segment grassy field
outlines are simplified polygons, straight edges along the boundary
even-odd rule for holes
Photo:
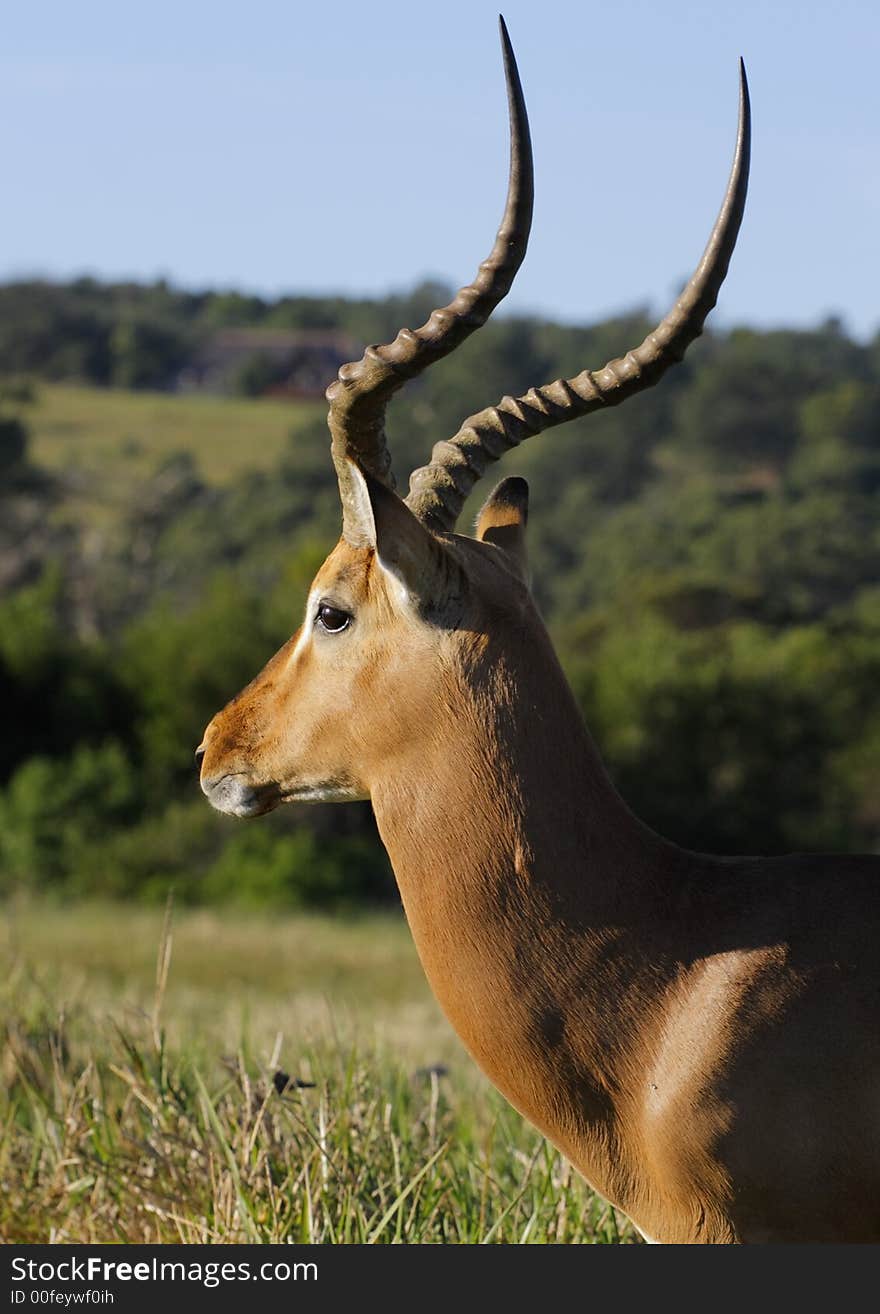
[[[101,470],[122,458],[133,476],[147,474],[157,462],[182,449],[192,452],[206,481],[220,485],[234,480],[243,470],[268,467],[275,463],[292,428],[326,414],[326,403],[300,403],[271,399],[255,400],[202,395],[179,395],[72,386],[40,384],[35,405],[28,412],[35,461],[51,469]]]
[[[632,1242],[630,1226],[591,1193],[559,1156],[486,1085],[451,1032],[424,983],[407,929],[400,918],[376,915],[348,921],[317,917],[248,918],[211,912],[181,912],[169,920],[149,909],[21,903],[6,907],[0,949],[0,1076],[0,1239],[6,1242],[228,1242],[297,1240],[319,1242]]]
[[[294,403],[272,399],[253,400],[199,395],[175,395],[62,385],[39,384],[35,406],[28,408],[27,421],[31,436],[31,454],[36,464],[66,476],[65,515],[91,522],[106,520],[144,478],[149,477],[168,456],[185,451],[191,453],[204,480],[219,486],[232,482],[244,471],[271,467],[278,459],[292,431],[327,413],[323,402]]]

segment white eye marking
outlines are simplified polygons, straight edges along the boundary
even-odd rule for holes
[[[301,626],[298,639],[288,660],[288,665],[292,665],[296,660],[309,641],[312,631],[312,618],[314,617],[319,594],[309,594],[306,607],[305,618]]]
[[[297,641],[287,661],[288,668],[294,664],[311,639],[316,627],[330,636],[341,633],[348,628],[353,618],[345,609],[335,607],[315,588],[308,596],[304,618]],[[324,609],[340,617],[345,617],[345,624],[336,625],[331,615],[325,619],[331,623],[322,623],[319,613]]]

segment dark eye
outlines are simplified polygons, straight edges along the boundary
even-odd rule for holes
[[[348,627],[352,618],[349,613],[325,603],[320,603],[317,610],[317,621],[326,632],[333,633],[339,633]]]

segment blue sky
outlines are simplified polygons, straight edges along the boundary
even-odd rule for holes
[[[60,4],[33,1],[5,8],[0,65],[4,198],[0,228],[0,275],[165,276],[184,286],[238,287],[273,294],[285,291],[379,294],[433,275],[457,283],[470,278],[491,244],[506,189],[506,114],[496,26],[497,0],[452,0],[433,5],[384,0],[382,4],[160,0],[137,6],[91,0]],[[660,310],[698,258],[721,197],[734,143],[738,55],[745,55],[755,117],[752,181],[743,232],[714,322],[807,325],[835,313],[859,336],[880,329],[877,235],[880,230],[880,7],[875,0],[838,0],[837,4],[663,0],[613,6],[552,0],[508,0],[504,10],[518,57],[531,117],[536,159],[536,213],[529,255],[506,306],[581,322],[647,302]]]

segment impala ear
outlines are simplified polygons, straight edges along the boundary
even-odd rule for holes
[[[373,547],[379,566],[398,584],[398,596],[401,601],[414,603],[425,616],[433,620],[449,620],[453,612],[459,611],[465,588],[465,578],[457,563],[446,549],[409,509],[397,494],[377,480],[354,461],[350,461],[351,481],[350,517],[357,526],[358,546]]]
[[[528,485],[524,479],[516,477],[508,477],[495,488],[484,504],[477,519],[475,532],[477,540],[494,544],[506,552],[512,560],[523,579],[527,577],[527,558],[525,538],[525,530],[528,518]]]

